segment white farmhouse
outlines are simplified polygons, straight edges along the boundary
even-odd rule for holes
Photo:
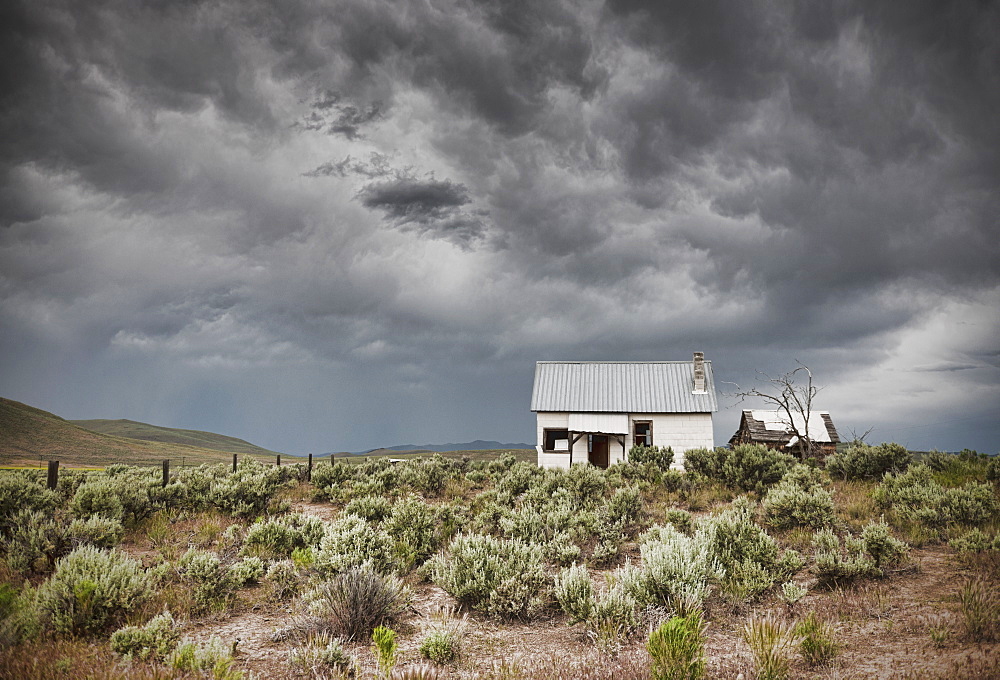
[[[591,362],[541,361],[536,363],[531,406],[537,417],[537,452],[539,466],[568,468],[574,463],[589,463],[604,468],[627,459],[628,452],[635,443],[673,448],[675,468],[683,466],[684,451],[695,448],[713,448],[714,442],[712,413],[718,410],[711,361],[705,361],[703,353],[695,351],[693,361],[631,362]]]

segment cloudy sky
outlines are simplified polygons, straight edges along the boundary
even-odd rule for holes
[[[534,442],[534,416],[527,410],[536,359],[683,360],[699,349],[712,361],[720,393],[752,384],[757,370],[778,374],[804,362],[824,387],[817,405],[830,411],[843,436],[875,427],[869,441],[895,440],[913,447],[1000,451],[1000,4],[970,2],[760,2],[379,0],[149,1],[14,0],[0,5],[0,394],[72,418],[122,418],[220,432],[288,453],[357,450],[382,445],[491,439]],[[720,444],[733,433],[741,406],[723,395],[714,433]]]

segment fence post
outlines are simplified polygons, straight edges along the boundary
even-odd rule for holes
[[[308,456],[307,479],[307,481],[311,481],[311,475],[313,464],[313,454],[309,452]]]
[[[335,457],[333,453],[331,453],[330,456],[330,462],[332,466],[335,462]]]
[[[233,464],[232,462],[233,469],[233,473],[237,472],[237,454],[233,452]]]
[[[169,484],[169,459],[164,459],[162,463],[162,486],[165,487]]]
[[[279,453],[276,457],[276,466],[279,466],[280,468],[281,462],[281,457]]]
[[[59,461],[48,461],[48,465],[47,488],[53,490],[57,489]]]

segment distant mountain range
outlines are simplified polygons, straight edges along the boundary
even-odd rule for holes
[[[517,450],[534,449],[533,445],[522,443],[505,443],[489,440],[475,440],[470,442],[460,443],[414,445],[408,444],[384,447],[355,452],[341,452],[320,454],[320,456],[339,455],[364,455],[379,454],[385,452],[440,452],[438,453],[462,451],[501,450]]]

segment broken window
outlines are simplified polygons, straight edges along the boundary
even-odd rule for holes
[[[639,446],[652,446],[652,421],[635,421],[634,426],[634,445]]]
[[[544,429],[543,450],[548,451],[569,451],[569,434],[567,429]]]

